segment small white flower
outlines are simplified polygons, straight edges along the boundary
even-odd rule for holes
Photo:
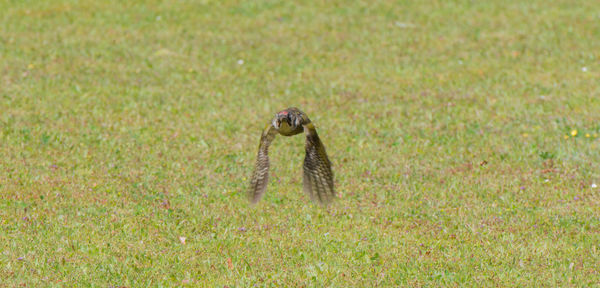
[[[397,27],[402,28],[413,28],[417,26],[411,23],[406,23],[397,21],[397,22],[394,23]]]
[[[592,183],[591,187],[593,188],[597,188],[597,184],[596,183]]]
[[[186,237],[180,236],[179,239],[181,243],[181,244],[185,244],[186,242]]]
[[[238,66],[239,65],[243,65],[244,64],[244,60],[240,59],[237,61]]]
[[[156,18],[156,21],[161,21],[162,17],[160,16],[156,16],[155,20]]]
[[[582,72],[587,72],[588,70],[588,68],[587,67],[583,67],[581,68]]]
[[[550,181],[549,179],[545,179],[544,182],[546,183]]]

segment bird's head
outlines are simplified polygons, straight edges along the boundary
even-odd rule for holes
[[[290,114],[287,110],[283,110],[283,111],[278,112],[275,116],[272,121],[273,126],[278,129],[288,129],[292,127],[293,123],[291,120]]]
[[[280,111],[275,116],[272,121],[272,125],[277,129],[284,135],[290,133],[294,132],[294,134],[299,133],[303,128],[301,127],[303,122],[302,112],[296,108],[288,108],[288,109]]]

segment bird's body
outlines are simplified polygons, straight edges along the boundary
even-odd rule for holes
[[[268,154],[268,149],[277,134],[285,136],[293,136],[304,132],[306,135],[306,144],[305,148],[306,152],[303,168],[303,183],[304,191],[310,196],[312,200],[324,204],[328,204],[335,198],[335,194],[331,164],[328,158],[324,147],[316,131],[315,127],[311,122],[307,115],[295,107],[292,107],[278,112],[272,120],[265,128],[261,136],[255,169],[252,176],[250,189],[248,193],[250,200],[254,203],[258,202],[265,193],[268,180],[269,161]]]

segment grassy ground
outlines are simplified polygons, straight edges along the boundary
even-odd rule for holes
[[[600,186],[600,126],[600,6],[593,1],[377,1],[261,2],[207,1],[12,1],[0,2],[0,286],[49,286],[179,286],[229,287],[268,286],[344,287],[401,286],[591,286],[600,282]],[[333,162],[340,199],[328,210],[311,204],[302,192],[303,137],[277,138],[272,148],[272,179],[264,200],[252,208],[244,196],[256,155],[260,131],[276,111],[295,105],[307,112],[317,126]]]

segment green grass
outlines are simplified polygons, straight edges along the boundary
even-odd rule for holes
[[[600,186],[600,147],[600,6],[593,1],[320,1],[299,3],[268,1],[84,1],[8,1],[0,4],[0,286],[107,287],[111,286],[270,287],[509,286],[582,287],[600,284]],[[264,200],[254,207],[247,203],[244,192],[255,160],[260,132],[275,112],[295,105],[312,117],[333,163],[340,200],[327,210],[312,204],[302,192],[303,137],[277,137],[272,147],[271,182]]]

